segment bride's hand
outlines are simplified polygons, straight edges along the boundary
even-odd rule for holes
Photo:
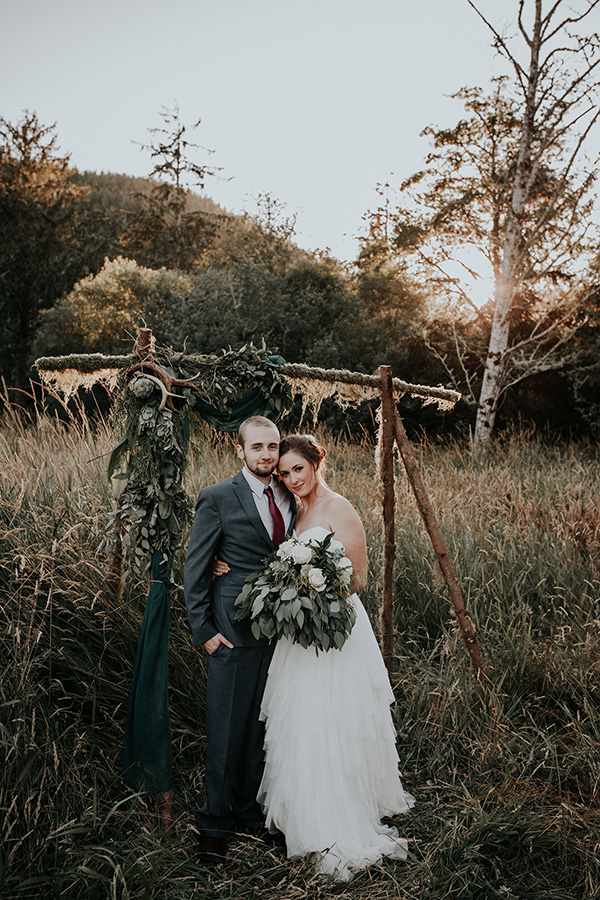
[[[225,562],[216,558],[215,559],[213,569],[213,576],[218,577],[227,573],[230,571],[229,565]]]

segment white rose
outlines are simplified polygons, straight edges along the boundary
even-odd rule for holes
[[[338,569],[345,570],[353,570],[353,565],[351,561],[348,557],[344,556],[336,563]]]
[[[336,539],[332,539],[329,544],[330,549],[336,551],[340,551],[343,553],[346,551],[342,543]]]
[[[289,540],[280,544],[280,545],[277,551],[277,556],[282,559],[287,560],[292,559],[294,544],[293,540]]]
[[[326,586],[326,580],[324,574],[320,568],[313,568],[309,570],[308,576],[309,584],[318,591],[324,590]]]
[[[301,543],[297,543],[292,546],[291,555],[295,563],[300,564],[304,564],[310,561],[312,557],[312,550],[305,544]]]

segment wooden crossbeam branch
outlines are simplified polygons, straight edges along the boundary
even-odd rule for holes
[[[355,385],[361,387],[371,388],[379,394],[382,384],[382,379],[380,374],[369,375],[348,370],[326,369],[298,364],[287,363],[281,366],[280,371],[289,380],[303,379],[333,383]],[[407,394],[417,397],[421,397],[430,402],[440,402],[451,407],[455,405],[462,396],[456,391],[438,386],[431,386],[408,383],[398,378],[391,378],[391,386],[395,395],[400,396]]]
[[[71,369],[84,373],[92,373],[106,369],[112,369],[119,370],[131,364],[137,359],[137,355],[107,355],[99,353],[87,354],[74,353],[60,356],[41,357],[36,360],[35,364],[39,371],[48,372],[59,372]]]
[[[135,355],[71,354],[66,356],[38,358],[35,364],[44,382],[70,395],[79,387],[89,388],[95,383],[101,382],[110,387],[115,385],[119,371],[138,361],[139,357]],[[331,387],[325,394],[331,396],[336,393],[335,385],[353,386],[366,392],[362,396],[378,396],[381,388],[381,376],[343,370],[313,367],[295,363],[284,363],[279,370],[284,377],[300,388],[304,382],[320,382]],[[408,395],[421,398],[428,402],[451,408],[462,397],[458,392],[439,386],[430,386],[409,383],[398,378],[392,378],[392,386],[395,396]],[[190,358],[196,356],[199,364],[203,362],[202,355],[190,354]]]

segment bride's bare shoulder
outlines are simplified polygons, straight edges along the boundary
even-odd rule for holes
[[[355,516],[359,516],[351,502],[341,494],[331,491],[327,501],[327,510],[330,515],[335,517],[352,515]]]

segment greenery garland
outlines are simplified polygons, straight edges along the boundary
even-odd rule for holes
[[[110,457],[108,472],[115,498],[119,501],[118,505],[108,516],[108,534],[101,548],[110,554],[122,543],[124,557],[128,565],[124,578],[132,570],[141,576],[149,571],[153,551],[161,551],[165,559],[177,549],[182,527],[191,516],[191,503],[182,486],[186,460],[187,442],[185,412],[180,415],[168,409],[160,409],[159,398],[154,391],[148,398],[138,397],[124,385],[114,415],[115,421],[121,421],[125,412],[125,433]]]
[[[121,370],[118,375],[119,396],[112,417],[115,428],[125,422],[124,432],[109,461],[108,474],[118,507],[109,514],[107,535],[101,548],[111,554],[121,543],[128,570],[144,575],[148,572],[153,552],[160,551],[166,559],[179,547],[182,526],[190,519],[192,506],[182,486],[188,443],[188,410],[197,412],[219,430],[231,430],[236,408],[250,393],[262,412],[268,412],[275,419],[291,405],[291,393],[288,383],[278,372],[277,358],[270,355],[264,346],[260,348],[250,344],[237,351],[230,350],[208,356],[178,353],[166,348],[155,351],[151,358]],[[167,391],[164,384],[155,374],[158,370],[173,390]],[[164,402],[167,394],[174,408],[167,408]]]
[[[255,391],[264,402],[260,405],[276,420],[292,405],[292,393],[288,381],[279,373],[279,367],[285,362],[282,357],[274,355],[263,344],[260,348],[250,343],[237,350],[223,350],[221,354],[201,355],[170,354],[165,350],[166,370],[176,372],[180,380],[195,378],[193,386],[183,387],[182,393],[189,405],[210,421],[209,411],[234,414],[236,406],[242,402],[248,391]],[[222,427],[218,430],[229,430]]]

